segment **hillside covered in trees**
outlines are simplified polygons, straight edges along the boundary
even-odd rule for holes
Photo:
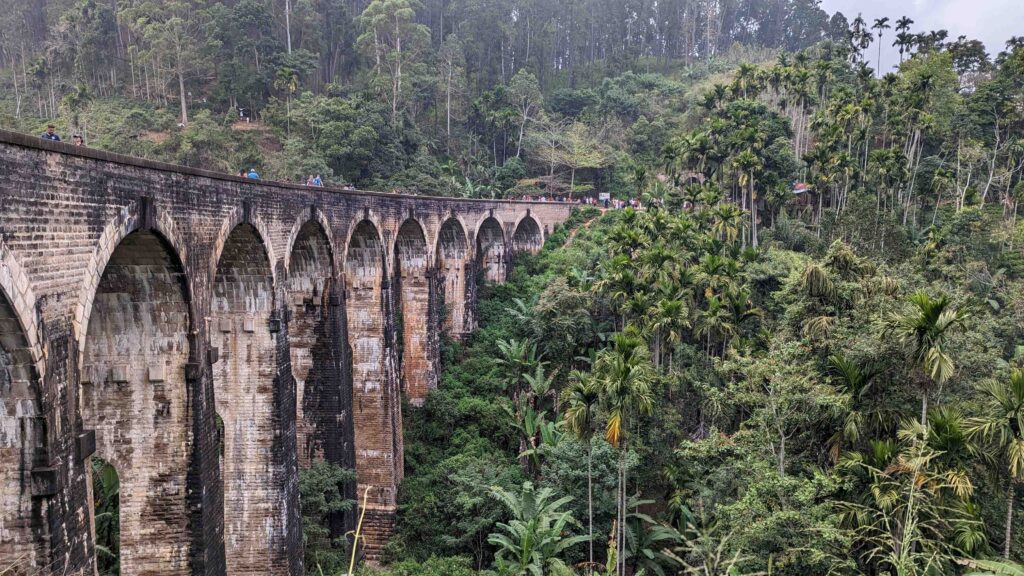
[[[628,177],[616,168],[628,154],[652,163],[674,131],[686,122],[694,82],[746,60],[766,61],[782,50],[801,50],[824,40],[846,46],[849,23],[843,15],[828,16],[814,0],[673,0],[668,2],[561,0],[219,0],[38,0],[22,3],[8,0],[0,15],[0,124],[40,133],[48,120],[56,120],[61,134],[81,133],[89,146],[232,172],[255,166],[274,179],[303,181],[311,173],[320,173],[330,182],[392,190],[485,196],[504,194],[517,187],[567,195],[578,171],[580,192],[591,186],[611,189]]]
[[[467,342],[444,342],[442,383],[422,408],[406,407],[406,465],[396,537],[386,550],[386,566],[361,570],[384,575],[859,575],[1020,574],[1024,550],[1018,493],[1024,474],[1024,226],[1017,212],[1024,195],[1024,38],[997,47],[918,28],[907,18],[872,20],[823,12],[816,0],[411,0],[63,1],[4,3],[0,23],[0,125],[39,133],[51,121],[61,134],[82,133],[88,146],[231,172],[254,166],[269,178],[302,182],[310,173],[368,188],[471,197],[594,196],[640,199],[643,210],[581,207],[536,256],[520,256],[508,285],[479,287],[481,330]],[[343,503],[336,486],[352,479],[349,471],[315,468],[302,478],[307,572],[347,574],[347,545],[321,526]],[[883,43],[899,47],[899,59],[876,71],[864,63]]]

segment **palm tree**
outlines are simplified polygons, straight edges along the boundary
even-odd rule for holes
[[[666,348],[668,348],[669,364],[669,369],[672,369],[673,347],[681,341],[681,330],[689,325],[688,319],[689,310],[685,302],[680,299],[672,297],[658,298],[657,304],[648,311],[647,330],[651,332],[654,348],[654,362],[657,367],[661,367]]]
[[[711,210],[713,220],[712,223],[712,233],[717,237],[731,244],[735,242],[739,234],[743,216],[743,210],[738,206],[731,203],[720,203]]]
[[[594,365],[594,374],[599,383],[600,406],[607,417],[605,436],[608,442],[619,450],[618,475],[618,502],[616,550],[616,561],[621,567],[616,569],[619,575],[625,574],[624,544],[626,509],[626,472],[627,432],[631,419],[635,416],[652,413],[654,403],[652,388],[655,372],[643,339],[637,336],[634,329],[630,328],[616,335],[612,347],[601,352]]]
[[[877,431],[885,425],[885,417],[881,411],[870,409],[865,410],[864,406],[872,391],[874,378],[881,372],[874,367],[857,363],[840,354],[829,356],[830,371],[835,376],[838,385],[849,405],[849,410],[846,415],[842,426],[830,439],[831,446],[830,451],[834,461],[839,461],[844,444],[857,444],[869,428]]]
[[[933,298],[926,293],[918,291],[909,298],[910,308],[902,314],[895,315],[891,318],[885,331],[886,335],[895,336],[908,353],[912,368],[919,370],[922,377],[917,378],[922,390],[921,426],[927,428],[928,397],[931,386],[941,387],[953,374],[956,368],[947,349],[948,339],[957,330],[962,328],[968,314],[967,308],[953,305],[945,294]]]
[[[882,39],[884,30],[887,30],[891,28],[888,17],[882,17],[884,18],[875,19],[871,29],[877,30],[878,44],[878,59],[876,62],[879,78],[881,74],[881,59]]]
[[[896,39],[892,45],[899,46],[900,58],[900,63],[903,64],[905,53],[909,52],[913,44],[913,39],[914,35],[909,32],[910,27],[915,21],[906,16],[903,16],[896,21],[896,28],[897,34]]]
[[[568,428],[577,438],[586,443],[587,457],[588,503],[589,562],[592,567],[594,563],[593,528],[592,440],[596,429],[596,420],[600,397],[600,392],[597,381],[588,373],[580,371],[573,371],[570,375],[570,384],[563,393],[563,401],[566,407],[565,416],[565,421]]]
[[[742,63],[737,70],[735,81],[736,86],[742,94],[742,96],[745,100],[748,96],[748,91],[752,86],[755,80],[755,75],[757,68],[752,64],[746,63]]]
[[[760,157],[751,149],[747,149],[736,155],[733,159],[733,164],[735,168],[739,173],[739,186],[748,188],[749,203],[751,218],[751,245],[756,249],[758,245],[757,226],[757,198],[755,190],[756,174],[762,167],[762,162]]]
[[[873,36],[868,30],[868,26],[862,15],[858,14],[857,18],[852,22],[849,36],[853,57],[853,61],[855,62],[862,57],[862,52],[870,46]]]
[[[896,30],[899,32],[909,32],[910,26],[914,24],[914,20],[906,16],[903,16],[896,21]]]
[[[732,316],[727,305],[716,295],[708,299],[706,308],[698,313],[695,335],[705,338],[705,353],[711,356],[712,342],[721,340],[723,356],[729,340],[736,332],[736,327],[732,320]]]
[[[523,576],[539,576],[566,569],[565,564],[559,557],[564,551],[586,540],[586,536],[573,536],[567,538],[563,536],[569,525],[577,524],[570,512],[560,509],[572,499],[567,496],[556,500],[551,499],[554,493],[550,487],[536,490],[531,482],[525,482],[518,494],[496,486],[491,487],[490,493],[508,509],[513,518],[508,522],[496,524],[505,533],[491,533],[487,542],[498,547],[495,562],[501,572]]]
[[[1003,381],[992,380],[984,382],[978,386],[987,401],[982,415],[968,420],[967,430],[970,435],[980,437],[993,446],[995,453],[1005,468],[1008,475],[1006,523],[1003,556],[1009,560],[1013,520],[1013,511],[1017,486],[1024,478],[1024,370],[1013,368],[1008,379]]]
[[[898,46],[900,57],[900,62],[901,64],[905,61],[905,56],[910,50],[914,42],[914,35],[906,32],[898,32],[893,43],[893,46]]]
[[[947,482],[946,470],[940,465],[941,454],[935,451],[929,442],[920,441],[929,435],[920,423],[911,420],[899,433],[900,445],[888,441],[871,443],[871,451],[864,453],[848,453],[839,464],[838,471],[852,485],[852,499],[837,503],[843,525],[851,529],[860,558],[872,574],[885,573],[910,576],[951,573],[951,565],[955,557],[962,556],[979,537],[981,525],[972,515],[969,503],[957,500],[949,503],[944,495],[952,488]],[[946,536],[956,534],[955,542]]]

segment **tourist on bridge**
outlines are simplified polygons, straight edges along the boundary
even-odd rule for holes
[[[247,174],[246,175],[247,178],[255,180],[259,180],[260,178],[259,174],[258,173],[255,168],[250,168]]]
[[[84,146],[84,140],[82,136],[78,134],[75,134],[72,141],[74,146]]]
[[[55,132],[55,126],[52,124],[48,124],[45,133],[41,134],[41,138],[52,141],[61,141],[61,139]]]
[[[313,179],[313,186],[319,187],[323,187],[324,185],[323,181],[320,175],[318,173]]]

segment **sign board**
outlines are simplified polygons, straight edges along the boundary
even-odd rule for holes
[[[606,192],[602,193],[599,193],[599,200],[602,201],[610,200],[610,193]]]

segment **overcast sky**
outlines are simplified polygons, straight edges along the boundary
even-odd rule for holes
[[[949,39],[954,40],[961,35],[980,40],[984,43],[990,56],[994,56],[1002,50],[1006,41],[1012,36],[1024,36],[1024,0],[822,0],[822,8],[831,13],[841,11],[851,22],[860,12],[869,25],[877,18],[888,16],[893,27],[896,19],[905,15],[916,21],[910,31],[915,32],[945,29],[949,31]],[[891,45],[895,37],[895,29],[884,31],[883,43],[882,64],[887,72],[893,64],[898,62],[898,52]],[[867,53],[872,66],[877,58],[877,44],[873,44]]]

